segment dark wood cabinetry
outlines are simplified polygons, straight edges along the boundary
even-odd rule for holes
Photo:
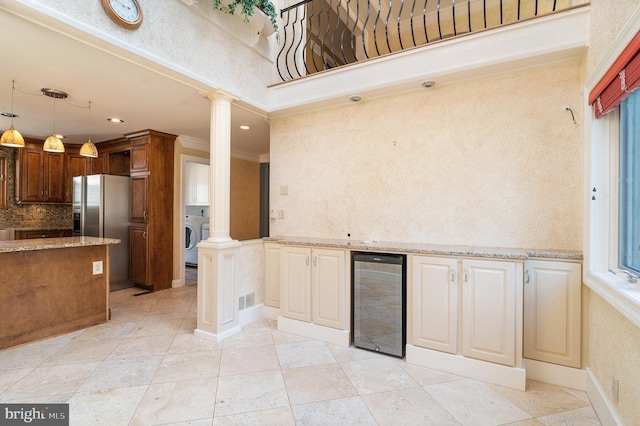
[[[66,186],[65,181],[65,153],[44,152],[42,148],[42,143],[28,141],[22,149],[16,154],[16,172],[15,199],[17,203],[64,203]]]
[[[15,229],[15,240],[29,239],[50,238],[68,237],[72,236],[72,229],[48,230],[25,230]]]
[[[173,273],[173,158],[175,135],[148,130],[141,132],[125,135],[131,141],[130,172],[131,191],[130,196],[130,218],[131,222],[130,241],[130,280],[143,288],[158,290],[171,288]]]

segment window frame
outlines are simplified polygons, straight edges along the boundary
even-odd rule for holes
[[[585,199],[584,203],[583,274],[583,283],[601,297],[638,327],[640,327],[640,283],[632,284],[622,274],[618,276],[608,271],[618,267],[619,197],[619,146],[620,138],[619,107],[600,119],[595,119],[593,109],[585,96],[584,113],[584,166],[585,172],[584,187]],[[585,82],[584,94],[590,93],[635,36],[640,26],[640,9],[638,9],[627,23],[603,58]]]

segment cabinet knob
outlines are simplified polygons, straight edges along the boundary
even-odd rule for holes
[[[530,274],[529,270],[526,270],[525,273],[525,283],[530,283]]]
[[[148,159],[145,158],[143,163],[145,168],[149,167],[148,166]]]
[[[317,256],[314,256],[314,258],[313,262],[314,266],[317,266]]]
[[[148,218],[148,214],[147,211],[144,211],[143,214],[143,218],[146,220]]]
[[[146,239],[147,239],[147,232],[145,232],[147,231],[143,232],[143,238]]]

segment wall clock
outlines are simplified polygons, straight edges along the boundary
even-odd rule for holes
[[[141,25],[143,18],[143,13],[138,0],[100,0],[105,11],[114,22],[127,29],[135,29]]]

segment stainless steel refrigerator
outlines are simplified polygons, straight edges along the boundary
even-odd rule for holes
[[[101,174],[95,175],[73,177],[73,204],[74,236],[89,236],[120,239],[122,243],[109,246],[109,261],[110,287],[111,291],[134,286],[129,280],[129,241],[130,213],[129,209],[130,199],[130,182],[128,177]]]

